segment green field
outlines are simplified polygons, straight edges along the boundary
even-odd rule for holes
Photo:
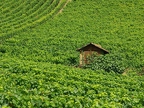
[[[51,107],[58,108],[65,108],[63,107],[72,108],[144,108],[144,78],[142,74],[144,73],[144,52],[143,48],[144,44],[144,35],[143,37],[144,29],[144,0],[63,0],[31,0],[33,1],[25,0],[26,1],[21,0],[17,1],[13,0],[5,0],[0,3],[0,84],[0,107],[5,108],[47,108]],[[119,74],[116,72],[107,72],[104,70],[97,70],[78,68],[76,67],[79,63],[79,53],[75,50],[91,42],[99,44],[110,52],[108,56],[113,58],[111,63],[116,64],[120,62],[125,69],[124,74]]]

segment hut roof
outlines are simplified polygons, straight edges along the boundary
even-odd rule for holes
[[[108,51],[100,46],[100,45],[92,43],[90,43],[76,50],[79,51],[83,51],[86,47],[91,46],[93,46],[105,52],[105,53],[109,53],[109,51]]]

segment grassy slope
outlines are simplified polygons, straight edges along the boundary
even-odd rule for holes
[[[0,45],[1,49],[6,50],[6,53],[0,53],[1,58],[2,58],[0,63],[1,77],[0,81],[3,81],[1,89],[3,96],[8,98],[8,101],[12,102],[14,106],[28,105],[30,99],[33,103],[30,104],[36,104],[38,108],[42,105],[37,103],[39,102],[50,107],[67,105],[67,107],[73,107],[69,105],[75,105],[89,107],[93,105],[109,107],[113,107],[117,106],[122,107],[136,106],[139,107],[143,105],[143,77],[135,76],[124,76],[104,73],[103,71],[97,71],[97,72],[90,70],[75,69],[70,67],[65,66],[62,64],[76,63],[78,59],[78,54],[75,50],[85,44],[91,42],[100,44],[112,53],[118,54],[123,57],[125,64],[132,67],[139,67],[143,66],[143,37],[143,13],[142,8],[143,0],[135,1],[119,1],[111,0],[107,1],[83,0],[84,1],[79,0],[70,2],[61,14],[39,26],[35,28],[28,28],[26,32],[22,32],[6,40]],[[56,65],[51,63],[59,63],[63,65]],[[94,92],[98,90],[98,94]],[[13,103],[12,99],[16,100]],[[48,84],[51,87],[47,87]],[[14,97],[19,97],[18,99]],[[32,91],[28,90],[32,89]]]

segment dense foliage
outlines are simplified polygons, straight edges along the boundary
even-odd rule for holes
[[[107,72],[113,72],[111,71],[118,73],[123,73],[127,67],[127,66],[124,65],[124,62],[121,56],[120,55],[108,54],[104,56],[105,55],[98,56],[97,54],[93,54],[93,55],[87,58],[89,62],[89,64],[87,64],[83,67],[85,68],[89,68],[93,70],[105,70]]]
[[[8,107],[17,108],[15,107],[22,108],[28,107],[31,108],[38,108],[55,107],[64,108],[62,107],[71,108],[75,107],[78,108],[82,107],[91,108],[99,107],[118,108],[131,108],[134,106],[138,108],[142,108],[144,105],[144,94],[143,90],[144,86],[144,80],[142,76],[141,77],[133,73],[135,75],[130,74],[125,76],[118,74],[111,73],[107,73],[103,71],[94,71],[85,69],[85,70],[70,67],[66,66],[40,62],[24,61],[16,59],[8,58],[10,59],[2,59],[0,65],[1,66],[0,73],[0,80],[1,84],[0,89],[0,104],[2,108],[10,108]]]
[[[5,108],[19,108],[62,107],[69,107],[67,108],[80,107],[93,108],[97,107],[120,108],[131,108],[133,107],[140,108],[144,107],[144,78],[141,74],[137,74],[138,71],[143,72],[144,62],[144,49],[143,51],[144,42],[143,29],[144,25],[143,10],[144,0],[72,0],[65,8],[62,12],[60,10],[64,7],[68,0],[17,0],[2,0],[0,3],[0,84],[0,107]],[[76,68],[79,62],[79,53],[75,50],[91,42],[99,44],[111,53],[109,55],[97,57],[95,63],[91,64],[88,69]],[[125,74],[123,75],[115,73],[120,73],[124,70]]]

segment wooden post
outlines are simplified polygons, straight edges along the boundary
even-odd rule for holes
[[[83,62],[83,58],[82,51],[80,51],[80,56],[79,65],[82,66]]]

